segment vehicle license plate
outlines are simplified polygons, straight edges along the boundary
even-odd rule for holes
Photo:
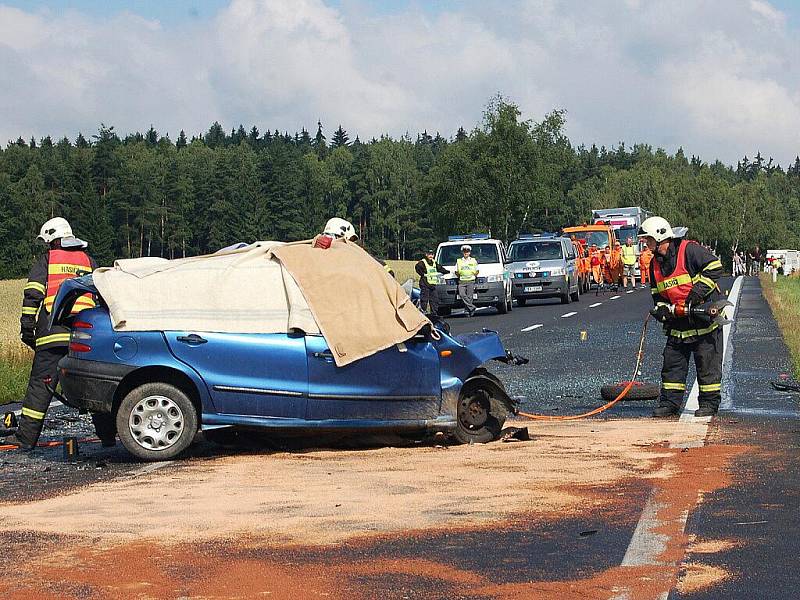
[[[476,300],[478,299],[478,294],[476,293],[473,294],[473,299]]]
[[[524,292],[538,292],[542,291],[542,286],[525,286],[524,288]]]

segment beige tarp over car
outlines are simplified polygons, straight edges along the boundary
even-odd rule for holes
[[[337,240],[329,249],[312,248],[311,242],[284,243],[263,241],[238,249],[226,250],[210,255],[181,259],[142,258],[117,261],[113,268],[99,268],[93,274],[94,283],[108,305],[113,327],[118,331],[144,331],[151,330],[246,333],[283,333],[293,330],[323,334],[339,367],[408,339],[430,322],[412,303],[405,292],[384,270],[381,265],[355,244]]]

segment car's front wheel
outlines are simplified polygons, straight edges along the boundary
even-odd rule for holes
[[[458,425],[454,433],[456,439],[463,443],[484,443],[496,439],[499,435],[506,417],[506,411],[502,409],[492,399],[488,391],[481,387],[477,387],[461,395],[458,405],[457,417]]]
[[[171,384],[159,382],[154,382],[142,385],[130,391],[123,399],[117,411],[116,419],[117,429],[121,442],[129,452],[138,458],[149,461],[168,460],[174,458],[186,449],[192,442],[197,431],[198,421],[197,410],[189,398],[183,391]]]

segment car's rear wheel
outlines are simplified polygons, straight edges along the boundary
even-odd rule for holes
[[[525,298],[517,298],[516,300],[518,307],[525,306],[527,301]]]
[[[560,295],[560,298],[561,304],[569,304],[571,300],[571,296],[568,288],[567,287],[567,291]]]
[[[477,387],[463,394],[459,400],[457,415],[458,425],[454,432],[456,439],[463,443],[483,443],[491,441],[498,437],[505,421],[506,411],[497,406],[498,403],[494,402],[487,390]]]
[[[130,391],[121,402],[116,415],[117,430],[122,443],[129,452],[138,458],[150,461],[173,459],[186,449],[192,442],[197,431],[198,421],[197,410],[187,395],[181,390],[173,385],[160,382],[155,382],[142,385]]]
[[[449,307],[439,307],[437,310],[437,314],[440,316],[450,316],[451,314],[451,308]]]
[[[575,292],[571,294],[571,300],[577,303],[580,299],[580,283],[578,282],[576,286],[576,288]]]

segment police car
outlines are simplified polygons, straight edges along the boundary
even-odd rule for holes
[[[508,258],[512,284],[512,294],[518,305],[522,306],[530,299],[558,297],[564,305],[580,299],[580,286],[576,262],[576,254],[572,243],[569,238],[552,235],[522,235],[509,245]]]
[[[506,265],[507,259],[505,247],[501,241],[490,238],[488,234],[450,235],[447,241],[440,243],[436,251],[435,260],[451,271],[451,274],[440,276],[436,289],[439,299],[439,315],[448,316],[454,308],[464,307],[458,296],[457,290],[456,261],[462,257],[461,247],[465,244],[471,246],[471,256],[477,260],[479,273],[475,281],[473,300],[474,306],[491,306],[496,308],[499,313],[504,314],[512,309],[512,295],[510,274]]]

